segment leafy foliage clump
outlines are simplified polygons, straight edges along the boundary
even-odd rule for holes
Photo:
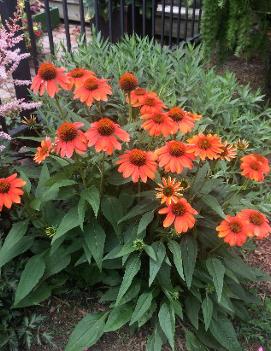
[[[209,55],[216,47],[220,56],[224,56],[228,52],[234,52],[237,56],[242,55],[248,56],[250,54],[255,53],[265,48],[267,41],[266,31],[268,26],[268,21],[267,14],[271,12],[270,2],[267,0],[255,1],[239,0],[204,0],[203,5],[203,12],[202,31],[205,48]]]

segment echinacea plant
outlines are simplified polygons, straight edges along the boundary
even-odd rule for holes
[[[257,269],[249,267],[241,258],[240,247],[267,237],[271,231],[269,219],[249,200],[253,189],[262,185],[270,171],[268,159],[257,153],[246,153],[246,142],[227,140],[227,134],[219,135],[213,130],[205,131],[199,128],[206,118],[197,111],[188,111],[182,106],[167,106],[160,98],[158,92],[149,91],[147,82],[143,85],[133,72],[126,72],[114,83],[97,75],[84,67],[70,67],[69,71],[48,61],[42,64],[32,84],[32,88],[43,104],[41,112],[48,108],[48,119],[43,118],[43,138],[33,157],[36,165],[18,167],[26,183],[24,201],[20,213],[20,222],[14,224],[0,251],[0,267],[29,248],[33,254],[26,265],[15,296],[15,307],[22,307],[37,304],[50,296],[54,289],[64,284],[67,278],[64,272],[75,272],[89,285],[100,287],[100,302],[109,304],[107,311],[89,314],[82,319],[71,334],[65,351],[80,351],[94,345],[104,333],[117,330],[126,324],[139,329],[148,323],[150,332],[147,344],[147,351],[159,351],[167,342],[174,351],[176,327],[180,327],[185,336],[188,350],[219,350],[242,351],[232,323],[233,318],[248,319],[247,305],[258,299],[246,289],[246,284],[267,277]],[[14,194],[7,191],[7,180],[2,180],[3,185],[0,191],[3,210],[15,201]],[[22,180],[16,180],[16,191],[21,197]],[[114,95],[117,90],[121,90],[120,98]]]

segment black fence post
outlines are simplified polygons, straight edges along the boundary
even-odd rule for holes
[[[8,19],[12,17],[15,12],[17,8],[17,0],[2,0],[0,3],[0,7],[1,19],[4,24]],[[13,74],[13,78],[17,80],[31,80],[31,76],[29,63],[28,59],[23,59],[20,63],[16,70],[15,70]],[[28,90],[28,86],[15,86],[15,90],[17,99],[24,99],[27,101],[31,100]],[[25,43],[26,42],[22,41],[15,46],[20,49],[21,53],[27,53]],[[20,25],[23,23],[17,23]],[[27,114],[27,110],[24,114]],[[22,33],[17,33],[20,34]]]

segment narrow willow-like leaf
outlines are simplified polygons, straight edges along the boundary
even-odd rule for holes
[[[182,260],[181,249],[180,245],[175,241],[174,240],[170,240],[168,243],[168,247],[170,250],[173,256],[173,261],[176,268],[180,276],[183,280],[185,280],[183,268],[183,264]]]
[[[202,303],[202,311],[204,320],[205,330],[206,331],[208,330],[212,319],[213,313],[213,303],[211,299],[207,296],[206,297]]]

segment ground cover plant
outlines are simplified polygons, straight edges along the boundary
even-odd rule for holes
[[[257,269],[247,266],[242,259],[242,248],[252,246],[254,240],[262,240],[271,232],[267,216],[270,209],[270,196],[267,185],[270,180],[268,156],[270,121],[270,109],[263,109],[260,104],[262,96],[238,85],[232,75],[217,76],[213,70],[205,71],[201,49],[189,47],[171,52],[145,39],[127,38],[117,45],[110,45],[94,36],[90,46],[81,45],[73,55],[67,53],[60,62],[44,61],[32,83],[34,99],[43,104],[37,112],[42,124],[35,131],[41,135],[34,139],[42,144],[33,151],[33,161],[28,159],[15,163],[6,159],[5,176],[0,179],[0,206],[8,226],[13,224],[0,249],[0,268],[22,254],[28,258],[15,294],[14,307],[20,308],[38,304],[63,287],[70,277],[77,277],[88,286],[99,286],[101,299],[109,307],[103,312],[89,314],[76,326],[66,347],[68,351],[83,350],[94,344],[104,333],[117,330],[126,324],[138,329],[149,324],[151,332],[146,350],[160,350],[166,342],[174,349],[175,330],[178,325],[185,336],[188,350],[242,350],[232,323],[234,319],[249,320],[247,305],[258,302],[258,298],[246,289],[249,282],[268,278]]]

